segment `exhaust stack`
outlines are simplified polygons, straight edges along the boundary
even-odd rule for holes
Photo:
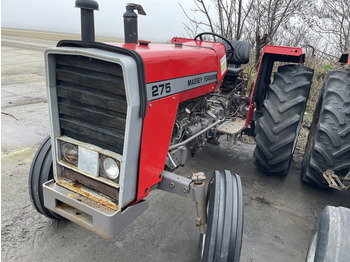
[[[99,6],[97,2],[92,0],[76,0],[75,3],[75,7],[80,8],[81,8],[81,37],[82,41],[94,42],[95,40],[94,19],[94,10],[99,10]]]
[[[124,31],[125,43],[137,43],[138,41],[138,26],[137,21],[138,15],[134,12],[135,8],[137,10],[139,15],[146,15],[146,14],[141,5],[130,3],[126,5],[126,11],[123,16],[124,18]]]

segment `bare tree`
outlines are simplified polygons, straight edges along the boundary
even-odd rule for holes
[[[220,34],[229,39],[244,40],[248,40],[253,44],[255,57],[254,61],[257,67],[263,47],[268,44],[273,44],[281,30],[286,30],[288,24],[292,23],[291,19],[296,18],[302,11],[307,9],[311,0],[250,0],[246,1],[240,0],[193,0],[196,6],[192,10],[192,17],[187,10],[183,10],[190,22],[186,27],[188,31],[195,29],[197,34],[199,30],[204,31],[209,30]],[[205,17],[205,21],[196,19],[194,15],[199,14]]]
[[[255,65],[258,66],[258,65],[262,50],[266,44],[273,44],[278,41],[279,37],[283,36],[284,32],[293,28],[290,26],[297,22],[299,18],[304,12],[308,12],[311,2],[310,0],[261,0],[255,2],[254,7],[249,15],[248,23],[251,28],[255,28],[254,34],[252,34],[252,40],[255,52]],[[288,44],[285,40],[284,44]]]
[[[209,1],[201,0],[194,0],[194,2],[196,7],[191,9],[191,14],[180,5],[183,11],[189,20],[189,23],[184,26],[190,35],[197,34],[199,30],[204,31],[209,31],[221,34],[223,36],[229,39],[233,39],[240,40],[243,35],[245,23],[249,13],[253,6],[253,2],[257,0],[250,0],[246,1],[240,0],[207,0]],[[196,14],[206,18],[204,20],[199,20],[196,18]]]
[[[315,11],[315,15],[311,16],[307,19],[309,27],[316,33],[317,33],[319,37],[323,39],[322,44],[328,46],[327,51],[331,55],[336,55],[340,52],[342,52],[350,50],[350,0],[335,0],[331,1],[324,1],[317,3],[313,6]]]

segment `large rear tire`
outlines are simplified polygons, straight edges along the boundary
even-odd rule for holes
[[[53,164],[51,148],[51,140],[49,136],[41,145],[37,151],[34,157],[29,174],[29,193],[31,201],[36,210],[42,214],[50,218],[55,219],[62,219],[62,217],[56,214],[44,207],[43,190],[42,184],[52,179],[53,179]]]
[[[228,171],[221,172],[215,171],[213,180],[211,180],[208,190],[209,197],[208,216],[208,220],[206,234],[200,236],[199,249],[199,261],[207,262],[216,261],[223,261],[238,262],[240,258],[243,230],[243,199],[242,188],[240,178],[238,175],[233,175]]]
[[[316,109],[310,131],[302,164],[302,177],[304,181],[322,187],[328,187],[328,183],[323,177],[323,172],[329,169],[334,171],[337,175],[343,177],[349,172],[350,164],[350,69],[340,69],[331,71],[327,74],[324,83]]]
[[[349,261],[350,253],[350,241],[349,237],[350,233],[350,226],[349,222],[350,216],[350,208],[327,206],[318,218],[315,224],[310,241],[306,258],[306,262],[325,262],[329,261],[340,262],[344,262]]]
[[[262,117],[260,117],[257,124],[256,139],[256,147],[254,152],[255,160],[255,164],[261,171],[278,175],[286,175],[289,170],[305,110],[313,75],[313,70],[304,66],[296,65],[286,65],[278,68],[278,72],[274,73],[274,81],[269,87],[267,97],[264,102],[264,107],[262,110]]]

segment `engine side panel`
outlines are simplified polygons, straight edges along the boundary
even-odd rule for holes
[[[169,97],[164,98],[154,101],[148,103],[147,114],[144,120],[142,136],[140,162],[138,189],[136,202],[147,196],[150,190],[150,187],[162,180],[162,172],[164,168],[171,137],[179,102],[179,95],[174,95]]]

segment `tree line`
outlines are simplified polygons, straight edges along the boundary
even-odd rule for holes
[[[209,31],[217,33],[229,39],[247,41],[251,43],[252,47],[253,63],[257,66],[264,46],[268,44],[289,46],[304,47],[309,57],[314,53],[319,64],[326,63],[333,63],[339,58],[341,53],[350,50],[350,0],[334,0],[330,1],[320,0],[227,0],[193,0],[195,7],[190,10],[186,10],[180,5],[188,20],[185,24],[185,28],[190,37],[204,31]]]

